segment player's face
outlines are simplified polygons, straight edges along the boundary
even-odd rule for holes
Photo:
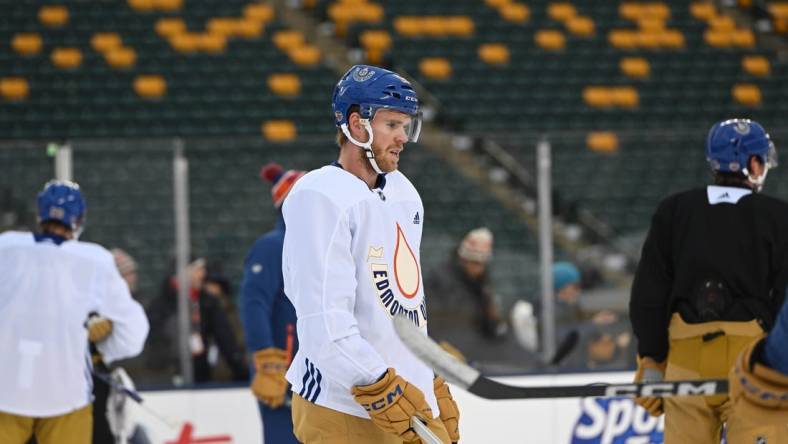
[[[374,135],[372,149],[374,153],[376,162],[382,171],[389,172],[396,170],[398,166],[400,155],[404,148],[404,144],[408,141],[408,137],[406,128],[411,122],[411,117],[404,113],[382,109],[377,111],[371,123]]]

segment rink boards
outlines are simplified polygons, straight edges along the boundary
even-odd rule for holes
[[[584,399],[492,401],[481,399],[456,388],[452,391],[460,407],[461,414],[460,424],[463,443],[591,444],[646,444],[662,442],[663,421],[652,418],[628,399]],[[171,422],[171,427],[138,407],[132,406],[131,416],[145,427],[154,444],[225,443],[245,444],[262,442],[261,429],[256,402],[247,388],[225,388],[220,389],[180,390],[142,392],[147,406]],[[568,385],[631,381],[633,372],[572,374],[550,376],[523,376],[500,378],[504,382],[520,385]]]

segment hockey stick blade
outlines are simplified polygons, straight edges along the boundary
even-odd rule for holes
[[[728,380],[667,381],[648,383],[579,385],[573,386],[549,386],[527,387],[513,386],[495,381],[482,375],[475,369],[457,360],[426,335],[406,317],[399,316],[394,319],[395,330],[411,352],[449,382],[460,387],[477,396],[488,399],[524,399],[586,397],[633,397],[706,396],[728,393]]]

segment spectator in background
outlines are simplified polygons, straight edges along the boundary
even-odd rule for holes
[[[526,351],[518,346],[509,333],[507,322],[501,313],[500,303],[493,291],[489,276],[489,265],[493,252],[493,234],[488,228],[482,227],[470,231],[464,237],[450,259],[428,275],[425,284],[425,289],[428,300],[428,332],[456,355],[458,350],[469,362],[477,366],[491,366],[487,370],[513,370],[534,364]]]
[[[555,318],[557,329],[560,330],[574,326],[583,320],[583,314],[579,302],[581,274],[577,267],[573,264],[569,262],[557,262],[553,264],[553,283],[555,302]]]
[[[278,215],[276,225],[273,230],[258,238],[247,254],[244,264],[244,272],[241,287],[241,312],[248,351],[253,357],[251,389],[257,399],[263,425],[264,443],[298,443],[294,435],[290,404],[291,395],[285,373],[298,347],[296,332],[296,314],[294,308],[284,292],[282,269],[282,252],[286,226],[281,211],[281,206],[287,194],[298,179],[304,175],[303,171],[289,170],[285,172],[279,164],[269,163],[261,170],[260,177],[272,183],[271,193],[274,209]]]
[[[240,381],[249,378],[241,349],[230,322],[220,295],[216,293],[216,286],[209,283],[217,283],[218,276],[212,275],[209,279],[205,259],[199,258],[189,263],[188,272],[190,285],[189,294],[189,315],[191,330],[189,345],[193,360],[194,383],[213,381],[212,368],[216,363],[215,357],[220,354],[230,369],[233,380]],[[152,302],[149,313],[151,320],[153,336],[151,346],[157,350],[150,363],[175,364],[179,355],[177,347],[178,343],[177,309],[178,283],[176,275],[172,273],[164,281],[161,294]],[[209,285],[205,285],[207,279]]]

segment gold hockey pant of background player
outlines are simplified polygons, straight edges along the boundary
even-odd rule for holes
[[[52,417],[29,417],[0,412],[0,443],[7,444],[26,444],[34,433],[38,444],[92,444],[92,403],[85,407],[66,414]]]
[[[686,324],[679,314],[674,313],[669,326],[670,347],[667,361],[666,380],[727,379],[729,370],[733,366],[738,355],[752,340],[763,332],[755,320],[744,322],[712,322],[697,324]],[[728,422],[729,433],[739,427],[745,427],[744,423],[731,416],[731,407],[727,394],[707,397],[692,396],[688,397],[670,397],[664,399],[665,425],[665,444],[720,444],[723,423]]]
[[[398,436],[383,431],[373,424],[371,420],[339,412],[307,401],[294,392],[292,400],[292,408],[293,430],[296,437],[299,441],[306,444],[404,444]],[[448,434],[441,420],[437,418],[428,422],[427,426],[445,443],[450,444]]]

